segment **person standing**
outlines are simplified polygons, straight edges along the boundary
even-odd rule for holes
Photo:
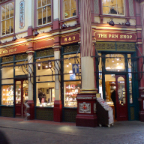
[[[114,104],[115,112],[115,119],[117,119],[117,115],[116,104],[116,90],[114,88],[114,90],[111,94],[111,98]]]

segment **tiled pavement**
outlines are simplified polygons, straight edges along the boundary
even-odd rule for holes
[[[58,123],[46,121],[41,121],[37,120],[31,121],[24,121],[23,119],[13,118],[8,118],[0,117],[0,130],[4,132],[8,138],[11,144],[144,144],[144,123],[138,121],[134,121],[130,122],[131,121],[121,122],[116,122],[114,126],[110,128],[106,127],[89,128],[85,127],[77,127],[76,128],[75,123]]]

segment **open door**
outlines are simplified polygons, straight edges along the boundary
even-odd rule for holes
[[[116,75],[116,102],[117,116],[117,120],[119,121],[123,121],[128,120],[128,111],[127,100],[127,96],[126,81],[126,76],[124,75]]]
[[[16,80],[15,83],[15,115],[21,117],[25,116],[24,115],[24,104],[25,100],[29,99],[28,98],[28,84],[27,80]]]

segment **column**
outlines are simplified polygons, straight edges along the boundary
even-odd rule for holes
[[[54,121],[59,122],[63,121],[62,120],[62,106],[61,95],[60,80],[60,75],[57,74],[60,74],[60,60],[59,62],[60,56],[60,46],[55,46],[54,49],[54,57],[56,61],[55,62],[55,75],[56,73],[55,78],[55,94],[54,109]]]
[[[78,109],[77,107],[76,125],[79,126],[86,126],[93,127],[97,126],[96,107],[96,94],[97,92],[95,86],[94,64],[94,58],[90,57],[94,55],[94,48],[92,38],[92,29],[91,22],[92,24],[91,13],[91,0],[81,0],[80,24],[81,24],[81,62],[82,80],[82,86],[81,93],[77,95]]]
[[[139,50],[138,52],[138,56],[141,56],[141,54],[144,56],[144,0],[141,0],[140,4],[139,2],[136,2],[136,14],[137,26],[138,28],[142,28],[142,33],[141,31],[137,31],[137,36],[140,41],[137,42],[137,45],[141,53],[140,55]],[[140,97],[139,95],[140,113],[139,111],[140,117],[140,121],[143,121],[144,123],[144,74],[143,74],[139,84],[140,88],[139,86],[139,91]],[[139,72],[144,71],[144,66],[143,64],[144,62],[142,58],[141,57],[138,61],[138,70]],[[143,68],[141,71],[141,67],[143,66]],[[142,74],[137,74],[140,75]]]
[[[53,10],[54,8],[53,15],[53,30],[59,29],[60,27],[59,21],[60,17],[60,0],[53,0]]]
[[[30,117],[27,118],[31,120],[34,119],[34,107],[33,92],[33,55],[34,51],[29,50],[28,52],[27,50],[28,56],[28,64],[29,62],[28,69],[28,99],[27,103],[29,106],[30,107],[27,112],[28,113],[30,114]]]

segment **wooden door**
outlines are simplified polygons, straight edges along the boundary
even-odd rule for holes
[[[124,75],[116,75],[116,102],[117,120],[119,121],[123,121],[128,120],[128,111],[127,100],[127,96],[126,81],[126,76]]]
[[[15,82],[15,114],[16,116],[20,116],[23,117],[23,80],[18,80],[16,81]]]

